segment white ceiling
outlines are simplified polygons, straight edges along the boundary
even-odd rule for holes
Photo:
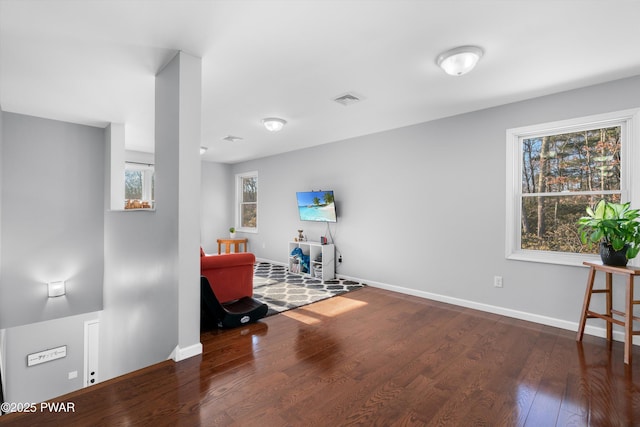
[[[103,127],[109,122],[124,123],[127,149],[153,152],[154,128],[154,74],[179,50],[202,58],[202,145],[209,148],[205,160],[232,163],[354,137],[547,94],[640,74],[640,1],[634,0],[295,0],[215,1],[201,0],[0,0],[0,106],[5,111]],[[446,49],[467,44],[480,45],[486,53],[472,74],[451,78],[435,65],[435,57]],[[278,116],[288,121],[283,131],[269,134],[261,124],[262,117]],[[346,107],[331,100],[349,91],[364,97],[362,102]],[[229,142],[221,139],[228,135],[243,137],[243,141]]]

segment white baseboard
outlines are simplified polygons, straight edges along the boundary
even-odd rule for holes
[[[577,332],[578,328],[578,321],[573,322],[532,313],[525,312],[511,309],[477,302],[413,289],[344,275],[342,274],[336,274],[338,278],[364,283],[369,286],[418,297],[464,307],[527,321]],[[585,328],[585,334],[600,337],[606,338],[606,331],[605,327],[598,327],[587,324]],[[616,341],[624,342],[624,331],[614,329],[612,338]],[[265,259],[256,259],[261,262],[268,262],[273,264],[286,266],[286,263]],[[640,345],[640,336],[633,336],[633,345]]]
[[[178,347],[177,345],[169,357],[170,358],[177,362],[184,360],[197,355],[202,354],[203,350],[203,347],[201,343],[199,343],[183,348]]]
[[[472,301],[403,287],[342,275],[338,276],[343,279],[356,281],[374,287],[404,294],[441,302],[505,316],[518,319],[577,332],[578,328],[578,323],[550,317]],[[603,327],[596,327],[588,324],[585,328],[585,334],[606,338],[606,329]],[[613,330],[613,339],[616,341],[624,342],[624,331]],[[633,336],[633,345],[640,345],[640,336]]]

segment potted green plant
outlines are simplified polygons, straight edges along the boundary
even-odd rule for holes
[[[600,253],[603,263],[607,265],[625,266],[629,260],[637,256],[640,251],[640,223],[638,219],[640,215],[640,210],[630,208],[630,203],[617,203],[609,202],[603,199],[598,202],[594,207],[586,207],[587,216],[582,217],[578,220],[580,237],[583,244],[588,244],[590,248],[594,243],[600,243]]]
[[[230,227],[229,230],[230,234],[230,238],[232,238],[232,239],[236,237],[236,231],[235,227]]]

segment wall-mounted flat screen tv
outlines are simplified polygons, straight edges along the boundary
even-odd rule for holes
[[[296,192],[298,210],[299,212],[300,220],[305,221],[330,222],[336,222],[337,218],[333,191],[311,191],[307,192]]]

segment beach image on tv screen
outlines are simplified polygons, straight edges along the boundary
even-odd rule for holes
[[[315,221],[336,222],[336,213],[334,201],[333,191],[313,191],[311,192],[298,192],[297,197],[298,207],[301,221]]]

